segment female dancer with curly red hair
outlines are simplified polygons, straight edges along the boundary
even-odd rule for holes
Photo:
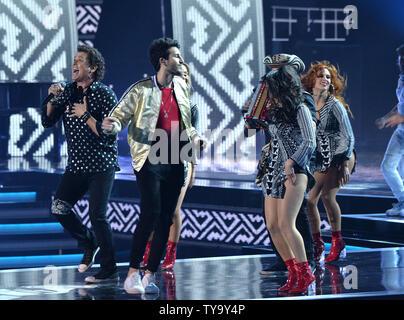
[[[325,262],[335,261],[346,255],[345,244],[341,236],[341,211],[336,199],[337,193],[341,187],[347,183],[354,168],[356,157],[354,150],[354,137],[348,114],[352,115],[348,105],[343,99],[342,94],[346,86],[346,82],[335,66],[326,60],[312,65],[306,74],[302,76],[302,82],[304,89],[312,94],[315,101],[317,119],[320,121],[316,134],[317,142],[315,175],[316,183],[310,192],[307,207],[307,211],[312,230],[315,248],[315,260],[320,261],[324,255],[325,246],[321,237],[319,212],[317,207],[320,196],[324,205],[331,228],[332,234],[332,241],[330,253],[325,260]]]

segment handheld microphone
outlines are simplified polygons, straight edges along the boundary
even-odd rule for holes
[[[52,93],[50,94],[46,97],[42,103],[42,105],[46,105],[48,102],[54,98],[54,94]],[[65,88],[67,84],[65,83],[67,82],[60,82],[59,84],[64,88]]]

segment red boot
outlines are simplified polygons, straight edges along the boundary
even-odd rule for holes
[[[324,260],[325,245],[322,239],[321,234],[322,233],[315,233],[314,235],[313,233],[314,247],[314,259],[316,262],[320,262],[323,260]]]
[[[330,272],[331,285],[333,294],[337,294],[342,293],[342,291],[343,283],[344,279],[340,272],[339,266],[333,265],[331,264],[327,264],[326,267]]]
[[[285,262],[286,265],[289,273],[288,278],[285,285],[279,288],[278,290],[282,292],[285,292],[290,290],[294,288],[297,282],[298,270],[296,266],[297,262],[294,257],[293,259],[287,260]]]
[[[298,276],[297,283],[295,287],[289,291],[289,293],[294,294],[306,293],[311,283],[316,279],[309,267],[308,263],[306,260],[305,262],[297,263],[298,272]]]
[[[168,271],[163,271],[162,273],[166,282],[167,294],[167,300],[177,300],[176,295],[176,281],[175,274],[173,270],[166,270]]]
[[[330,254],[325,258],[325,262],[331,262],[336,261],[340,258],[345,258],[346,256],[346,251],[345,244],[341,236],[341,231],[335,231],[337,232],[332,232],[332,240]]]
[[[172,270],[175,264],[176,254],[177,242],[174,242],[168,241],[168,243],[166,255],[162,265],[162,269],[165,270]]]
[[[148,241],[146,247],[145,252],[143,258],[143,260],[140,265],[140,268],[145,268],[147,265],[148,260],[150,252],[151,241]]]

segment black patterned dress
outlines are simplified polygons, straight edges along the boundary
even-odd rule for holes
[[[312,154],[316,147],[315,132],[312,123],[312,117],[308,107],[303,103],[297,108],[295,119],[289,122],[281,121],[276,121],[273,119],[267,119],[269,123],[268,131],[271,137],[271,146],[267,151],[265,162],[265,174],[261,184],[264,196],[268,196],[274,198],[283,198],[286,190],[285,184],[286,178],[284,167],[287,160],[291,159],[296,162],[295,169],[295,173],[303,173],[308,175],[310,185],[314,185],[314,178],[310,171],[309,165]]]
[[[354,147],[354,136],[347,112],[345,108],[339,100],[331,96],[326,101],[325,105],[318,111],[320,118],[320,122],[317,128],[316,137],[317,141],[316,154],[316,161],[315,172],[323,172],[330,167],[338,167],[343,160],[348,160],[352,155]]]

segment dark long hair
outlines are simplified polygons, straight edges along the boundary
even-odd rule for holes
[[[268,110],[268,115],[270,116],[271,120],[276,122],[281,121],[290,122],[296,118],[297,111],[297,107],[304,101],[303,90],[299,76],[293,67],[286,65],[273,72],[267,73],[266,80],[269,86],[268,88],[271,95],[271,105]]]

